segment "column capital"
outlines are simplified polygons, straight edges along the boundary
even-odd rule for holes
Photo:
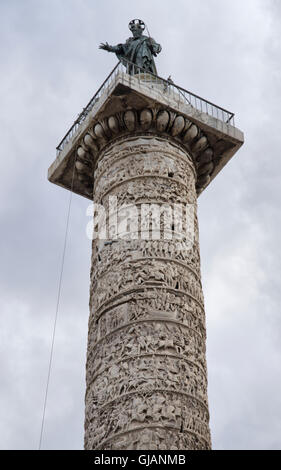
[[[50,181],[71,190],[73,169],[75,163],[75,172],[73,184],[73,191],[92,200],[94,175],[94,171],[99,154],[107,145],[123,136],[151,135],[160,136],[183,147],[192,158],[197,175],[196,188],[198,197],[244,142],[243,133],[233,126],[198,109],[192,105],[182,96],[180,92],[171,94],[162,83],[146,82],[123,73],[117,75],[113,81],[95,101],[91,109],[85,113],[85,119],[79,123],[78,129],[69,137],[49,170],[48,177]]]

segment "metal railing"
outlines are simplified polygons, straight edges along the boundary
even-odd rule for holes
[[[230,124],[234,127],[234,113],[231,112],[201,97],[177,85],[175,85],[171,79],[164,79],[146,70],[127,60],[123,59],[122,62],[120,60],[98,90],[80,114],[59,144],[56,149],[58,154],[63,150],[65,146],[76,134],[81,124],[86,118],[95,104],[106,91],[107,88],[109,94],[110,85],[115,81],[118,75],[126,73],[127,77],[136,79],[142,84],[144,83],[153,89],[155,85],[161,85],[161,91],[164,95],[168,95],[180,101],[185,100],[191,107],[200,112],[205,113],[222,121],[226,124]]]

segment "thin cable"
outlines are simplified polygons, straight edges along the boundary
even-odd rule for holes
[[[40,436],[39,445],[39,450],[41,450],[42,441],[44,428],[46,409],[48,394],[50,379],[53,358],[54,344],[59,307],[61,292],[62,281],[64,268],[65,256],[68,236],[71,207],[73,191],[74,177],[75,173],[76,153],[75,151],[75,156],[72,177],[71,189],[70,194],[66,224],[63,251],[59,282],[56,309],[54,325],[53,329],[52,338],[50,357],[48,371],[47,383],[46,387],[44,403],[42,419]]]

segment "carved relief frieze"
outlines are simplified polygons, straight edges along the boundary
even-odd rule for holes
[[[91,138],[84,139],[83,146],[93,147],[92,156],[98,150],[98,159],[94,164],[94,202],[99,203],[108,211],[111,197],[116,197],[116,217],[123,216],[122,206],[134,205],[137,209],[136,239],[126,239],[121,237],[93,240],[90,298],[90,313],[87,358],[87,375],[85,445],[86,449],[210,449],[210,440],[207,392],[205,312],[201,281],[198,224],[196,213],[196,191],[197,169],[194,158],[196,137],[202,148],[207,145],[194,127],[179,116],[156,110],[130,111],[95,124]],[[157,220],[151,208],[142,216],[142,204],[170,204],[174,203],[189,204],[194,210],[193,229],[185,232],[174,218],[170,228],[164,218],[159,217],[159,238],[152,239],[152,226]],[[135,129],[135,133],[126,136],[125,127]],[[181,214],[185,219],[188,209],[185,205]],[[147,227],[147,238],[143,238],[143,227]],[[190,143],[186,147],[178,138]],[[151,429],[155,437],[149,440]]]
[[[110,449],[110,441],[115,441],[123,436],[127,439],[127,449],[151,448],[149,443],[145,441],[138,435],[139,431],[145,431],[146,435],[149,429],[155,430],[157,427],[174,433],[174,438],[169,439],[168,442],[176,449],[183,449],[186,447],[179,447],[178,433],[183,433],[187,439],[189,435],[196,436],[199,442],[199,448],[208,448],[209,431],[207,423],[208,419],[208,412],[204,404],[200,403],[197,399],[175,392],[163,390],[157,390],[149,392],[145,392],[140,395],[132,395],[120,400],[118,410],[113,410],[109,407],[95,407],[94,422],[90,422],[88,426],[88,431],[91,439],[90,448],[105,449]],[[167,445],[167,437],[163,435],[163,439],[157,439],[155,443],[155,436],[153,440],[159,450],[160,441],[163,440],[162,445]],[[149,447],[142,447],[146,444]]]

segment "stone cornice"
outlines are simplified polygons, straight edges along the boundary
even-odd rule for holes
[[[166,94],[161,90],[154,90],[142,84],[136,85],[132,78],[128,84],[123,76],[119,78],[106,94],[99,99],[81,126],[79,131],[66,146],[49,169],[49,180],[54,183],[73,191],[92,200],[94,169],[99,153],[109,144],[121,138],[132,137],[139,135],[152,135],[164,138],[181,147],[191,156],[197,173],[197,196],[203,191],[243,143],[243,134],[236,128],[204,113],[197,110],[181,99],[176,100]],[[75,174],[73,179],[73,170],[75,166]]]
[[[85,186],[91,195],[94,173],[93,168],[101,151],[110,143],[123,136],[134,136],[146,134],[158,136],[164,138],[168,138],[183,147],[193,159],[194,165],[197,170],[197,193],[201,192],[210,181],[212,173],[215,167],[214,152],[206,135],[200,129],[197,125],[193,123],[182,115],[163,108],[156,107],[152,108],[145,108],[138,110],[129,110],[111,115],[97,122],[81,137],[77,147],[76,162],[76,169],[78,173],[78,178]]]

